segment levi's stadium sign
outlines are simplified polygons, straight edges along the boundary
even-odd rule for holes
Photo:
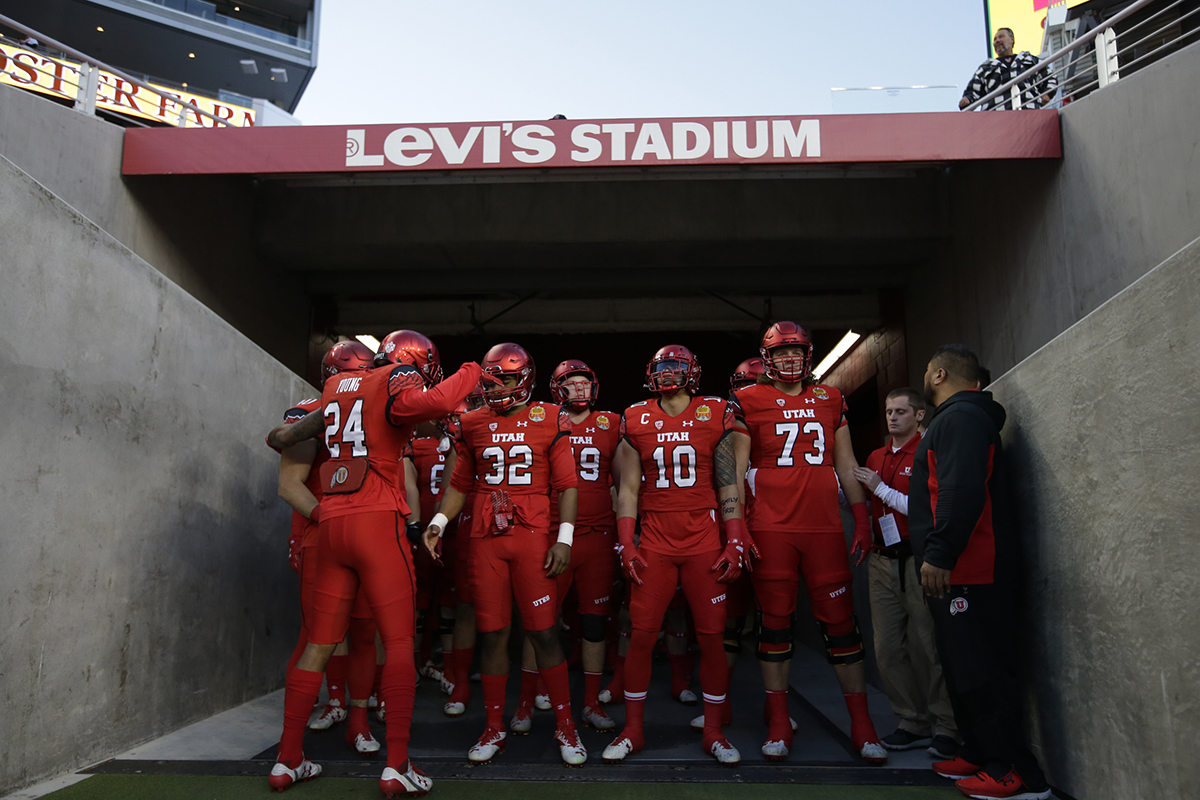
[[[250,128],[191,130],[132,130],[126,131],[123,174],[308,174],[551,168],[628,167],[691,165],[777,165],[912,162],[1061,157],[1061,146],[1057,111],[1043,111],[780,117],[603,120]]]

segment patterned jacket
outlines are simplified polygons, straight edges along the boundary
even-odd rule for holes
[[[1040,63],[1038,59],[1026,50],[1018,54],[998,59],[989,59],[978,67],[962,96],[970,102],[974,102],[1008,82],[1013,78]],[[1044,95],[1052,98],[1058,87],[1057,77],[1050,75],[1048,66],[1020,83],[1021,108],[1039,108],[1042,104],[1041,99]],[[1013,110],[1012,91],[990,99],[984,107],[989,110],[1002,109]]]

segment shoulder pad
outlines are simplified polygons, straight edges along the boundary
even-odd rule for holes
[[[646,400],[644,400],[635,403],[630,406],[630,408],[634,408],[646,405],[650,402]]]

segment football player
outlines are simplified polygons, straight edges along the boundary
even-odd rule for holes
[[[625,668],[626,729],[604,750],[604,761],[615,764],[644,747],[643,716],[651,669],[651,651],[677,586],[681,585],[691,610],[701,654],[700,676],[705,708],[704,751],[728,767],[740,764],[740,754],[723,735],[721,705],[725,702],[728,674],[722,642],[725,620],[726,586],[740,575],[748,536],[743,523],[731,434],[735,418],[725,399],[696,396],[701,367],[691,351],[677,344],[661,348],[648,363],[646,388],[658,398],[629,406],[623,417],[623,435],[615,459],[619,481],[617,504],[618,547],[624,571],[633,584],[630,608],[633,630]],[[633,544],[640,492],[642,513],[640,545]],[[727,544],[721,546],[717,510],[726,524]]]
[[[759,357],[754,357],[741,361],[730,378],[730,389],[732,393],[740,389],[758,382],[759,377],[763,374],[763,360]]]
[[[281,449],[323,435],[329,458],[320,470],[324,499],[309,515],[319,523],[319,561],[314,592],[314,613],[308,644],[286,681],[284,723],[278,758],[268,782],[277,791],[320,775],[320,767],[303,757],[303,735],[310,710],[318,694],[325,664],[348,629],[352,602],[361,584],[365,591],[387,655],[380,694],[387,704],[387,762],[379,786],[385,797],[427,794],[433,781],[409,762],[408,744],[416,678],[413,660],[414,613],[411,551],[402,531],[408,510],[401,478],[401,456],[417,423],[446,416],[483,376],[477,364],[467,363],[443,382],[436,349],[427,338],[413,331],[399,331],[387,336],[377,357],[378,369],[329,379],[324,388],[320,408],[296,423],[275,428],[268,436],[268,444]]]
[[[485,408],[461,416],[457,460],[441,508],[425,531],[425,544],[432,554],[449,518],[460,512],[467,493],[474,489],[476,498],[471,531],[472,561],[471,581],[475,602],[475,620],[482,646],[481,672],[488,725],[467,756],[474,763],[486,763],[505,748],[504,706],[509,667],[508,646],[514,597],[528,638],[533,644],[537,668],[546,683],[557,721],[555,736],[564,764],[581,766],[587,755],[571,716],[567,667],[556,633],[557,611],[556,579],[570,564],[577,503],[576,474],[568,421],[559,406],[530,401],[536,375],[533,358],[518,344],[506,343],[492,347],[482,361],[484,373],[503,385],[484,386]],[[549,492],[558,491],[560,522],[556,541],[550,534]]]
[[[381,747],[371,734],[367,718],[367,709],[374,669],[376,628],[364,592],[359,592],[351,613],[348,649],[346,642],[340,643],[326,666],[329,701],[320,715],[308,725],[311,730],[325,730],[350,717],[346,739],[362,755],[377,753]],[[309,626],[313,618],[313,594],[317,569],[317,524],[308,517],[323,497],[319,477],[320,465],[327,460],[327,452],[310,439],[281,451],[279,495],[293,507],[292,530],[292,563],[301,578],[301,633],[288,665],[289,673],[301,656],[308,642]],[[335,343],[322,359],[322,382],[337,374],[371,368],[375,353],[356,340]],[[320,406],[318,398],[303,400],[285,413],[285,424],[295,423]],[[352,700],[347,704],[347,686]]]
[[[748,503],[748,523],[762,554],[762,562],[751,574],[760,615],[758,655],[765,683],[768,737],[761,750],[768,760],[785,760],[792,746],[792,729],[787,711],[787,694],[797,593],[801,577],[851,716],[851,736],[856,750],[867,763],[885,763],[887,757],[869,716],[865,686],[863,640],[854,614],[850,568],[838,504],[839,480],[855,520],[852,554],[857,566],[871,549],[871,532],[866,495],[852,472],[857,465],[846,420],[846,403],[839,389],[818,384],[811,378],[812,346],[808,333],[794,322],[777,322],[764,334],[760,352],[768,382],[748,386],[736,392],[737,435],[734,442],[740,468],[752,464],[747,483],[755,501]]]

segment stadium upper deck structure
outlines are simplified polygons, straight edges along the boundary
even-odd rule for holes
[[[545,369],[569,354],[595,361],[611,407],[637,398],[645,357],[667,339],[684,339],[706,364],[706,391],[721,392],[727,372],[751,352],[766,319],[794,318],[813,326],[825,351],[850,327],[867,336],[827,377],[850,392],[858,450],[870,446],[881,392],[918,381],[936,344],[962,340],[978,350],[1011,417],[1005,432],[1019,478],[1022,531],[1029,556],[1027,670],[1030,727],[1055,785],[1077,797],[1185,796],[1200,778],[1188,752],[1200,733],[1193,705],[1200,688],[1195,502],[1200,331],[1194,299],[1200,287],[1200,108],[1193,102],[1200,48],[1191,44],[1059,111],[866,117],[529,121],[239,130],[125,130],[9,87],[0,87],[0,251],[7,281],[0,299],[0,372],[11,417],[0,481],[4,514],[0,670],[13,726],[0,728],[0,791],[93,762],[277,688],[294,621],[292,580],[280,555],[286,514],[275,498],[275,461],[260,437],[289,403],[309,393],[310,357],[329,336],[414,327],[436,336],[451,365],[504,338],[524,342]]]

